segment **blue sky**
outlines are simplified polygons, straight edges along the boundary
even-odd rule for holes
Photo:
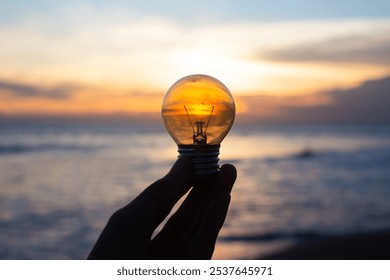
[[[127,1],[123,0],[107,1],[43,1],[13,0],[13,1],[0,1],[0,19],[3,24],[20,22],[31,17],[55,14],[67,13],[81,8],[92,11],[109,13],[116,11],[118,15],[139,17],[148,16],[158,16],[168,17],[186,24],[190,23],[199,24],[203,22],[226,21],[238,20],[243,21],[277,21],[311,19],[369,18],[386,18],[390,16],[390,2],[381,0],[361,1],[354,0],[344,1],[293,0],[271,1],[242,0],[238,1],[228,0],[219,0],[181,1],[177,0],[165,1],[161,0],[143,1]]]

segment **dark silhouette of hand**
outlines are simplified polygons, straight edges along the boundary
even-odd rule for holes
[[[173,166],[168,174],[151,185],[130,203],[113,214],[97,241],[88,258],[93,259],[211,259],[218,234],[224,222],[230,202],[230,193],[236,178],[236,170],[234,166],[229,164],[223,165],[217,175],[206,182],[192,184],[192,169],[191,160],[185,157],[180,157]],[[176,203],[193,185],[192,189],[177,211],[173,214],[159,233],[152,240],[152,234],[159,225],[167,216]]]

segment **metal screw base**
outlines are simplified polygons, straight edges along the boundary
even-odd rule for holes
[[[196,175],[200,175],[213,174],[219,172],[219,156],[218,158],[219,152],[220,144],[215,145],[178,145],[178,151],[180,155],[183,155],[192,159],[194,169],[193,174]]]

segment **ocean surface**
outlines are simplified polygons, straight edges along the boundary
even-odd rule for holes
[[[215,259],[249,259],[268,254],[295,244],[315,238],[357,233],[377,232],[390,229],[390,126],[245,126],[235,125],[221,146],[221,163],[233,163],[238,171],[238,177],[232,193],[232,201],[227,219],[219,237],[214,255]],[[0,259],[85,259],[111,214],[116,210],[126,204],[151,183],[164,175],[170,168],[177,156],[177,146],[161,126],[150,125],[142,126],[131,125],[127,126],[68,125],[56,126],[20,125],[4,126],[0,127]]]

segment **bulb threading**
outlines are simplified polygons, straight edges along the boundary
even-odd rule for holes
[[[219,172],[219,155],[220,143],[215,145],[178,145],[178,150],[179,154],[187,157],[191,158],[193,165],[193,175],[200,175],[213,174]]]

